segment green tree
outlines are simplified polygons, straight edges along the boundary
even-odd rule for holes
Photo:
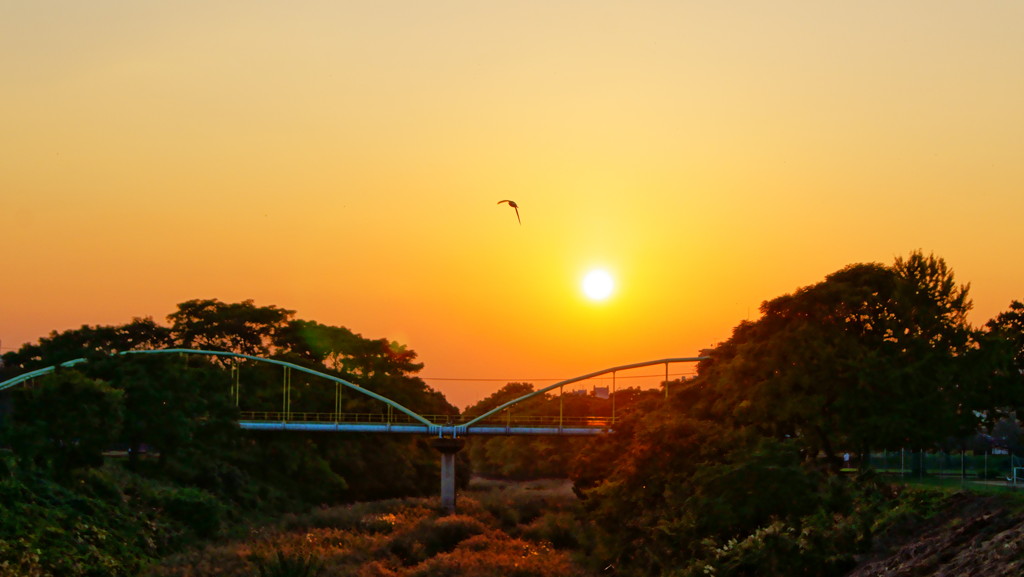
[[[1013,359],[1017,367],[1024,368],[1024,303],[1015,300],[1010,303],[1009,310],[1001,313],[986,323],[986,327],[990,332],[994,333],[1009,342],[1013,349]]]
[[[468,439],[466,448],[474,473],[486,476],[513,478],[537,478],[547,476],[558,476],[562,467],[550,458],[559,454],[557,447],[563,444],[559,440],[496,436],[475,436]],[[487,397],[466,408],[462,413],[468,418],[477,417],[508,402],[534,392],[534,386],[529,383],[512,382],[505,385]],[[542,394],[509,408],[495,417],[502,422],[511,416],[524,417],[544,415],[549,404],[549,395]]]
[[[415,375],[424,365],[415,361],[417,354],[402,344],[384,339],[368,339],[344,327],[324,325],[314,321],[291,320],[273,334],[274,358],[286,361],[340,377],[369,390],[387,397],[422,414],[447,415],[457,414],[457,409],[448,402],[441,393],[433,389]],[[321,386],[293,386],[293,406],[301,406],[308,410],[333,410],[334,388]],[[344,407],[351,412],[371,412],[384,409],[379,403],[358,395],[349,395]]]
[[[1001,418],[1013,415],[1024,415],[1024,303],[1014,300],[1008,309],[986,323],[986,331],[982,338],[979,354],[983,358],[979,363],[982,368],[978,371],[986,380],[978,390],[984,395],[981,402],[985,404],[990,425]]]
[[[51,366],[77,358],[97,358],[119,352],[131,350],[164,348],[172,345],[170,329],[158,325],[150,318],[136,318],[130,323],[118,326],[92,326],[84,325],[78,329],[59,332],[53,331],[49,336],[41,338],[38,343],[26,344],[17,351],[7,353],[3,355],[3,366],[0,374],[7,378],[12,377],[30,370]]]
[[[338,372],[363,382],[371,382],[375,377],[399,376],[418,372],[423,367],[422,363],[415,363],[416,353],[399,343],[385,339],[367,339],[344,327],[324,325],[314,321],[292,320],[274,334],[274,344],[278,350],[285,350],[297,357]]]
[[[246,484],[250,476],[258,477],[298,503],[436,493],[439,474],[437,453],[422,439],[391,436],[384,438],[291,432],[279,436],[237,430],[237,410],[227,394],[236,376],[241,386],[244,410],[280,410],[282,403],[282,367],[222,358],[113,354],[131,350],[174,347],[220,350],[283,360],[343,378],[392,399],[422,414],[456,415],[459,410],[415,375],[422,367],[414,350],[387,339],[367,339],[347,329],[292,318],[294,312],[273,306],[261,307],[250,301],[226,303],[213,299],[186,301],[167,317],[171,327],[159,327],[148,318],[120,327],[86,327],[53,335],[3,358],[10,375],[84,356],[90,362],[77,366],[88,375],[103,380],[122,394],[124,421],[122,440],[134,449],[145,443],[158,449],[163,467],[159,474],[247,502],[262,498]],[[290,400],[293,411],[334,412],[336,385],[292,371]],[[382,403],[353,391],[344,391],[343,412],[383,413],[388,410]],[[26,434],[37,429],[19,426],[25,441],[46,437]],[[468,467],[459,467],[460,481],[468,482]],[[19,417],[30,418],[19,406],[14,410]],[[132,463],[137,465],[138,451],[132,450]]]
[[[751,426],[772,437],[799,439],[810,457],[822,452],[837,465],[839,451],[889,446],[923,446],[949,436],[963,436],[977,424],[967,404],[977,383],[968,370],[977,335],[966,322],[968,287],[955,284],[953,274],[941,259],[916,252],[888,267],[875,264],[852,265],[832,274],[822,282],[764,303],[760,320],[740,323],[729,340],[710,351],[711,360],[700,363],[697,384],[701,389],[698,412],[708,418],[721,419],[739,426]]]
[[[174,340],[182,347],[209,350],[221,350],[256,356],[268,356],[273,352],[275,336],[286,328],[295,312],[271,306],[257,307],[251,299],[238,303],[224,303],[216,299],[197,299],[178,304],[178,310],[167,316]]]
[[[135,355],[112,357],[103,362],[93,363],[83,369],[107,379],[114,387],[123,392],[124,420],[122,437],[130,447],[130,465],[136,467],[142,444],[151,445],[158,450],[160,466],[164,466],[184,448],[193,443],[202,429],[220,428],[222,436],[235,434],[236,410],[226,405],[229,379],[227,374],[211,365],[188,366],[177,356]],[[230,437],[204,440],[230,445]]]
[[[474,472],[488,476],[524,479],[549,478],[568,478],[573,460],[588,444],[587,439],[564,436],[476,436],[469,439],[467,446]],[[575,392],[562,395],[550,392],[535,396],[493,416],[493,424],[511,421],[521,417],[545,417],[552,420],[561,414],[571,426],[576,417],[611,417],[613,400]],[[466,417],[475,417],[534,391],[533,385],[526,383],[508,383],[499,390],[463,411]],[[615,393],[619,415],[629,411],[632,404],[647,394],[661,399],[660,393],[635,389],[623,389]]]
[[[667,575],[705,554],[707,541],[720,542],[752,532],[774,520],[795,520],[816,510],[822,503],[817,487],[818,475],[801,466],[801,458],[794,443],[763,438],[751,429],[736,429],[711,421],[696,420],[683,414],[677,402],[650,403],[626,416],[609,439],[595,439],[575,464],[574,479],[598,536],[595,551],[605,565],[611,564],[627,575]]]
[[[15,409],[11,417],[6,436],[9,442],[19,456],[38,465],[49,465],[60,475],[66,475],[74,468],[100,466],[103,462],[102,453],[116,441],[121,428],[123,411],[122,394],[103,381],[89,378],[77,370],[64,369],[43,377],[36,383],[18,389],[15,394]]]

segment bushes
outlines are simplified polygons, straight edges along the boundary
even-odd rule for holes
[[[166,490],[161,493],[159,501],[163,510],[169,517],[185,526],[201,539],[208,539],[214,537],[220,532],[221,524],[225,510],[224,505],[210,494],[198,489],[186,487]]]
[[[64,369],[41,378],[35,386],[24,386],[14,390],[14,401],[17,407],[0,431],[0,443],[8,443],[25,465],[34,465],[59,477],[67,477],[73,469],[84,467],[97,467],[103,464],[102,452],[116,440],[120,431],[123,413],[122,400],[123,394],[104,381],[92,379],[73,369]]]
[[[257,558],[256,564],[259,577],[315,577],[323,573],[323,562],[313,555],[294,555],[278,550],[271,558]]]
[[[477,535],[466,540],[451,552],[435,556],[400,574],[404,577],[461,577],[471,575],[475,577],[567,577],[578,573],[566,556],[555,553],[547,546],[504,536],[486,535]]]
[[[428,517],[410,527],[395,533],[387,551],[396,556],[406,565],[412,565],[426,560],[440,553],[450,552],[463,541],[473,536],[488,532],[487,528],[480,520],[464,515],[454,515],[443,517]]]
[[[143,530],[139,512],[127,510],[122,506],[122,499],[109,495],[102,499],[77,493],[40,477],[17,473],[0,481],[0,575],[58,575],[71,577],[91,575],[130,576],[138,574],[148,557],[156,552],[150,539],[153,534]],[[111,490],[108,480],[100,478],[101,472],[93,471],[85,483]]]
[[[578,549],[581,545],[580,526],[575,516],[571,512],[556,511],[546,513],[536,519],[521,530],[522,535],[531,541],[550,543],[555,549]]]
[[[733,429],[660,410],[652,412],[649,420],[636,423],[629,435],[617,438],[620,457],[612,468],[598,469],[600,476],[581,476],[595,487],[585,491],[588,515],[594,522],[596,540],[591,546],[601,564],[615,564],[621,575],[696,575],[705,570],[720,575],[837,575],[849,565],[853,554],[870,542],[872,523],[879,510],[877,483],[861,478],[862,490],[845,478],[826,475],[803,460],[797,444],[763,437],[748,429]]]
[[[62,485],[38,473],[9,464],[9,475],[0,477],[0,575],[121,576],[136,576],[154,558],[178,548],[219,534],[226,511],[225,505],[212,495],[196,488],[163,486],[114,466],[76,470]]]
[[[551,510],[531,516],[532,524],[509,527],[510,534],[501,529],[502,523],[472,496],[464,495],[460,501],[460,515],[440,516],[436,499],[406,499],[358,503],[348,506],[319,508],[306,514],[286,516],[278,529],[260,530],[248,539],[179,556],[151,569],[148,577],[167,577],[185,575],[192,577],[243,577],[289,575],[351,575],[363,577],[509,576],[524,577],[569,577],[580,574],[567,552],[556,550],[547,536],[568,540],[563,536],[571,527],[571,515],[549,495],[539,491],[525,492],[509,490],[510,495],[536,495],[550,504]]]
[[[482,489],[474,493],[475,504],[471,503],[462,508],[478,506],[499,521],[501,529],[517,534],[518,528],[528,525],[548,512],[563,510],[570,506],[574,509],[577,501],[565,481],[548,479],[525,482],[488,481],[476,483]]]

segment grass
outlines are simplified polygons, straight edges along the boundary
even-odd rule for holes
[[[1024,505],[1024,484],[1019,483],[1015,486],[1004,481],[980,481],[955,477],[935,477],[931,476],[921,477],[913,477],[907,476],[902,479],[898,478],[893,479],[893,483],[900,483],[908,486],[937,489],[948,491],[954,491],[967,490],[975,493],[1005,496]]]
[[[576,501],[568,482],[549,480],[518,483],[478,479],[459,498],[459,514],[447,515],[440,511],[438,499],[396,499],[316,509],[302,515],[289,515],[275,525],[255,530],[247,537],[200,548],[169,558],[149,569],[148,577],[204,577],[208,576],[249,577],[260,575],[351,575],[361,577],[423,577],[463,575],[505,577],[579,577],[586,574],[572,559],[569,551],[580,542],[570,511]]]

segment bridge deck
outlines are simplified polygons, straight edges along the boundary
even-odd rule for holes
[[[614,422],[614,418],[598,416],[533,416],[529,415],[494,417],[466,426],[474,417],[439,415],[428,415],[424,416],[434,424],[429,426],[416,421],[403,414],[373,413],[326,413],[263,411],[245,411],[240,413],[239,422],[241,428],[249,430],[276,430],[338,432],[363,432],[413,434],[433,434],[447,436],[486,435],[545,435],[588,436],[609,433]]]

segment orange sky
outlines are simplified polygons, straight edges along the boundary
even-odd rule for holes
[[[298,316],[409,344],[426,364],[423,375],[460,407],[476,401],[509,380],[566,378],[620,364],[693,354],[722,340],[763,301],[813,283],[850,262],[891,262],[917,248],[942,256],[971,288],[979,325],[1024,296],[1021,217],[1024,204],[1024,3],[1013,1],[790,2],[547,1],[209,2],[48,1],[0,3],[0,233],[4,266],[0,292],[0,338],[4,350],[81,324],[122,324],[137,316],[163,317],[189,298],[245,299],[295,310]],[[593,266],[607,267],[619,286],[603,304],[585,301],[578,285]],[[523,225],[497,200],[518,201]]]

